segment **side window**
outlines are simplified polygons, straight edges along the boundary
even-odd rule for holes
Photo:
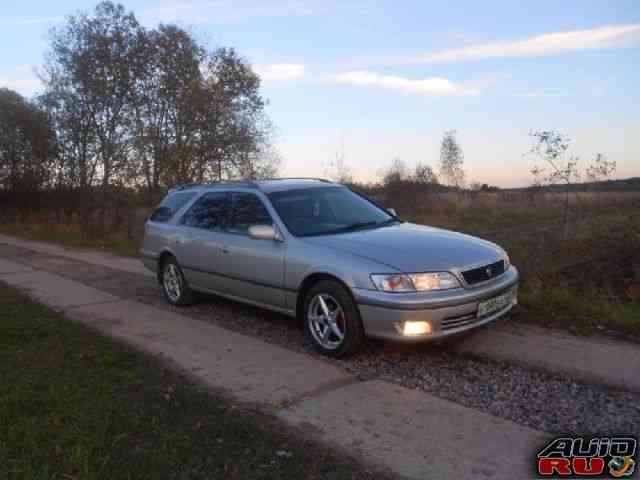
[[[230,232],[246,234],[250,226],[255,225],[273,225],[271,217],[263,203],[257,196],[251,193],[243,193],[237,192],[231,194],[232,200],[232,214],[230,224],[228,228]]]
[[[197,194],[194,192],[183,192],[181,193],[174,193],[169,195],[163,200],[150,217],[150,220],[156,222],[168,222],[180,208],[181,208]]]
[[[228,196],[226,192],[213,192],[205,194],[195,202],[183,216],[181,223],[186,226],[213,230],[216,229],[221,229],[225,227],[229,207]]]

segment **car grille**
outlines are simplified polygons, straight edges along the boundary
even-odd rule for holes
[[[441,321],[441,330],[448,330],[469,325],[477,322],[483,319],[477,317],[474,313],[460,316],[452,317],[447,318]]]
[[[496,277],[504,273],[505,269],[505,264],[504,260],[500,260],[500,261],[487,265],[462,272],[462,275],[467,284],[472,285],[486,281]]]

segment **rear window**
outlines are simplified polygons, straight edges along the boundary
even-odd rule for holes
[[[156,222],[167,222],[174,216],[177,211],[197,194],[194,192],[179,192],[177,193],[169,194],[160,204],[150,217],[150,220]]]

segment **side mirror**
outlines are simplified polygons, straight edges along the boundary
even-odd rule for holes
[[[397,217],[397,213],[396,213],[395,209],[391,208],[388,208],[387,211],[392,215],[395,217]]]
[[[261,240],[265,240],[280,241],[282,240],[279,234],[276,230],[272,225],[254,225],[249,227],[248,231],[249,235],[252,239]]]

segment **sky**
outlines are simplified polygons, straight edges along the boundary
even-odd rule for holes
[[[532,182],[530,171],[537,159],[525,153],[531,149],[529,131],[556,129],[572,138],[571,154],[578,156],[584,169],[599,152],[618,163],[615,179],[640,175],[640,0],[568,1],[463,1],[439,2],[400,0],[131,0],[122,2],[146,26],[172,22],[188,28],[207,46],[234,46],[262,76],[262,90],[269,103],[266,110],[277,128],[275,142],[283,160],[281,174],[288,176],[327,176],[327,164],[339,154],[358,181],[375,181],[385,167],[398,157],[410,167],[419,162],[438,167],[440,142],[445,131],[454,129],[463,151],[468,181],[503,186],[525,186]],[[6,86],[30,97],[41,89],[36,70],[44,62],[48,30],[70,14],[94,8],[95,2],[72,0],[30,0],[22,2],[5,2],[0,9],[0,87]]]

